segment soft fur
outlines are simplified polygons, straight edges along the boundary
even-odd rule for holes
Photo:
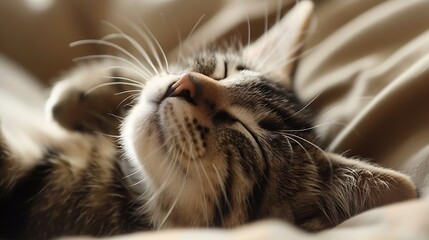
[[[259,219],[278,218],[312,231],[329,228],[358,213],[374,207],[416,197],[416,190],[409,178],[397,172],[324,151],[318,144],[307,105],[301,103],[294,93],[290,79],[312,10],[311,3],[303,1],[255,43],[239,49],[213,50],[200,51],[186,61],[169,66],[163,58],[158,56],[157,67],[146,59],[146,65],[135,59],[113,58],[109,61],[94,62],[76,69],[55,86],[47,105],[47,111],[50,117],[72,133],[65,132],[40,145],[42,154],[31,161],[18,156],[8,145],[8,139],[1,139],[0,172],[0,237],[39,239],[68,235],[82,235],[105,236],[145,230],[180,227],[234,227]],[[106,39],[97,43],[106,44]]]

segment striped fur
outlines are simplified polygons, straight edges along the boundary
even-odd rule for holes
[[[256,43],[239,50],[203,51],[171,70],[159,68],[144,85],[133,81],[140,77],[118,62],[97,62],[74,70],[53,89],[47,108],[49,115],[63,127],[73,131],[39,145],[43,153],[36,162],[30,164],[13,152],[8,139],[0,137],[0,238],[45,239],[58,236],[73,235],[107,236],[139,231],[179,227],[233,227],[261,219],[278,218],[311,231],[329,228],[358,213],[377,206],[416,197],[416,189],[408,177],[396,172],[324,151],[318,144],[307,106],[301,103],[291,88],[289,80],[292,68],[290,64],[295,52],[301,32],[283,37],[290,24],[305,24],[305,18],[283,20]],[[171,87],[183,80],[185,91],[178,92]],[[105,118],[110,110],[118,117],[114,121]],[[306,9],[306,3],[300,3],[295,15]],[[94,73],[112,76],[106,80],[94,77]],[[116,66],[118,71],[105,70],[108,64]],[[135,92],[139,93],[135,101],[126,100]],[[120,128],[119,140],[108,134],[117,134]],[[103,88],[93,89],[100,84],[105,84]],[[292,44],[281,44],[291,40]],[[129,81],[122,86],[117,84]]]

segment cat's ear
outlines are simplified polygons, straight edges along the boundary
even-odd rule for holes
[[[297,61],[297,57],[303,44],[304,37],[308,30],[313,11],[313,3],[310,1],[299,1],[285,16],[262,36],[253,43],[243,49],[243,58],[251,64],[258,67],[258,69],[273,76],[275,80],[279,80],[287,86]]]
[[[350,217],[369,209],[400,201],[416,198],[418,194],[415,186],[408,176],[395,171],[376,166],[354,159],[348,159],[337,154],[327,153],[326,155],[330,161],[324,161],[321,165],[322,172],[326,179],[322,179],[321,184],[321,195],[319,201],[319,206],[324,213],[322,217],[312,224],[324,224],[329,223],[332,225],[324,227],[331,227],[340,223]]]

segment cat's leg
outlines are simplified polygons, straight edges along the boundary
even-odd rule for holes
[[[107,61],[101,61],[87,63],[77,67],[68,74],[63,77],[53,88],[49,100],[47,101],[46,110],[49,116],[63,127],[69,130],[86,132],[90,133],[97,132],[116,135],[118,131],[119,124],[126,111],[132,103],[133,97],[138,95],[142,87],[143,79],[137,72],[119,62]]]
[[[0,203],[1,205],[1,200],[3,196],[9,192],[14,186],[17,180],[23,175],[24,171],[24,167],[17,163],[15,158],[11,152],[3,133],[2,125],[0,121]]]

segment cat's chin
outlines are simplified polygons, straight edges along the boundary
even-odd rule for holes
[[[194,144],[191,142],[198,140],[203,144],[201,135],[196,139],[188,139],[188,143],[183,146],[183,136],[191,136],[183,131],[182,126],[192,125],[204,132],[205,135],[209,129],[199,124],[197,120],[189,116],[189,103],[179,98],[165,98],[164,96],[169,86],[177,80],[177,76],[169,76],[162,79],[154,79],[147,85],[138,102],[133,108],[125,119],[121,129],[121,140],[123,149],[127,159],[127,163],[123,166],[125,175],[132,174],[137,171],[145,170],[145,175],[157,182],[157,179],[165,179],[170,177],[171,172],[165,171],[166,167],[171,167],[171,162],[183,162],[177,156],[184,158],[191,159],[191,156],[186,152],[192,152],[197,154],[194,158],[202,156],[204,148],[187,149]],[[176,167],[182,174],[185,170],[186,166],[180,164]],[[177,146],[175,150],[168,146]]]

